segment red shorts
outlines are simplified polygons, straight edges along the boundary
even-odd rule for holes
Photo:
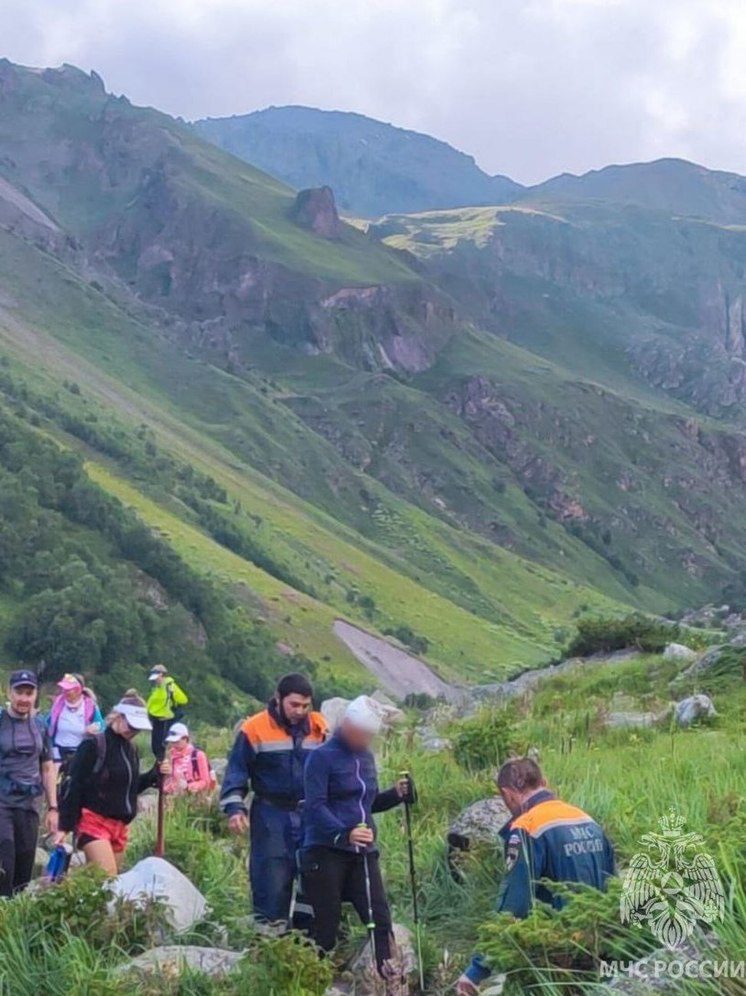
[[[94,840],[108,840],[111,844],[113,852],[118,853],[125,851],[128,842],[129,826],[124,822],[98,814],[84,807],[81,813],[81,817],[77,827],[78,844],[82,847]]]

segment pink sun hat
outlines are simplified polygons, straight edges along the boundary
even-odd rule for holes
[[[58,687],[64,691],[68,691],[83,687],[80,681],[72,674],[66,673],[61,680],[57,682]]]

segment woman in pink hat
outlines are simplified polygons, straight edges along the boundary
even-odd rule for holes
[[[104,727],[104,722],[94,693],[86,687],[83,676],[67,672],[57,684],[61,691],[55,699],[47,720],[49,734],[53,750],[53,757],[58,766],[64,765],[70,759],[85,736],[101,732]]]

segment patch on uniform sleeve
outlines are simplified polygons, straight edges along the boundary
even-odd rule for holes
[[[520,855],[521,839],[519,834],[512,834],[509,838],[506,853],[506,872],[510,872],[516,864]]]

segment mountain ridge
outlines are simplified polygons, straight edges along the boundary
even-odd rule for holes
[[[717,350],[725,370],[737,357],[740,238],[736,230],[718,241],[713,224],[677,221],[643,207],[569,200],[391,216],[365,233],[335,219],[328,191],[306,195],[298,221],[296,195],[286,185],[211,145],[176,120],[105,93],[98,79],[71,69],[31,73],[0,62],[0,335],[7,373],[0,390],[1,406],[81,455],[93,483],[131,509],[193,571],[208,576],[225,602],[230,633],[255,641],[261,631],[329,676],[360,688],[361,670],[331,633],[334,618],[413,639],[444,680],[483,681],[553,657],[578,613],[646,607],[662,612],[710,600],[713,591],[740,594],[745,576],[746,525],[737,511],[745,491],[746,436],[727,410],[727,375],[717,387],[720,408],[704,410],[689,381],[669,384],[669,371]],[[247,690],[238,655],[212,620],[206,652],[227,682]],[[0,624],[34,605],[24,577],[13,577],[0,592]],[[692,304],[690,272],[698,256],[703,308]]]
[[[199,134],[247,161],[251,161],[296,188],[328,185],[333,188],[343,211],[374,217],[391,210],[412,210],[509,200],[524,188],[504,175],[490,176],[479,168],[472,157],[431,136],[352,112],[325,111],[300,105],[286,105],[224,118],[206,118],[192,124]],[[298,147],[290,147],[294,136]]]

